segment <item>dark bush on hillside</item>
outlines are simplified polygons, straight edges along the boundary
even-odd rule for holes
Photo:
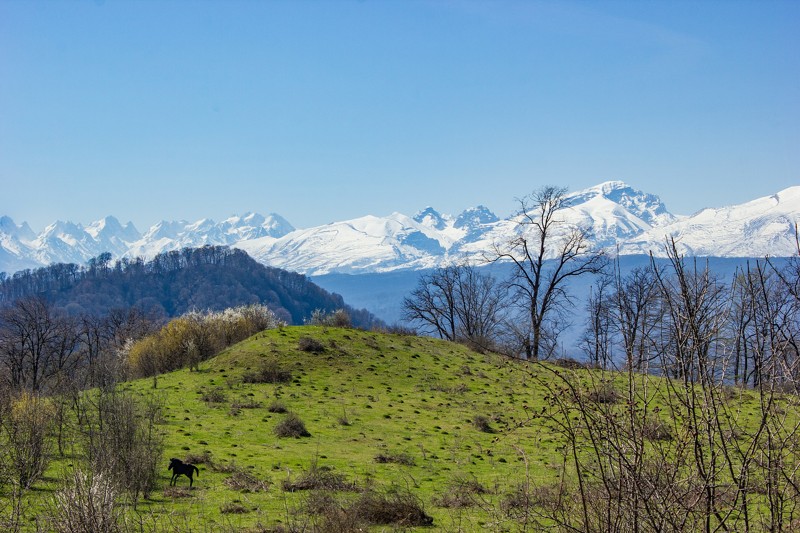
[[[267,410],[272,413],[276,413],[280,414],[287,413],[288,409],[286,405],[281,401],[275,400],[268,406]]]
[[[322,466],[318,466],[315,461],[309,469],[302,474],[299,478],[293,481],[288,479],[281,484],[284,491],[291,492],[305,490],[353,491],[358,490],[358,487],[356,483],[348,481],[344,475],[333,471],[332,467]]]
[[[478,430],[487,433],[494,433],[495,431],[491,426],[491,422],[489,418],[483,415],[476,415],[473,419],[472,423]]]
[[[435,505],[445,508],[465,508],[475,506],[478,502],[478,495],[488,494],[488,490],[481,484],[474,477],[456,477],[446,488],[443,494],[439,497],[435,497],[433,501]]]
[[[262,492],[268,490],[270,483],[260,479],[252,474],[241,469],[237,469],[227,478],[222,482],[228,487],[234,490],[245,492]]]
[[[612,404],[620,400],[620,395],[614,387],[612,383],[608,382],[602,383],[596,388],[586,394],[586,398],[590,401],[600,404]]]
[[[244,383],[286,383],[291,381],[292,377],[291,371],[282,368],[277,360],[273,359],[269,359],[261,362],[258,369],[245,373],[242,378]]]
[[[188,454],[184,456],[183,462],[197,465],[200,464],[204,464],[209,466],[213,466],[212,454],[210,451],[206,450],[199,454]]]
[[[407,492],[383,494],[373,491],[369,491],[362,494],[347,512],[352,514],[370,524],[375,525],[393,525],[405,527],[428,526],[433,525],[433,518],[426,514],[419,499]]]
[[[381,453],[376,455],[374,459],[376,463],[386,464],[387,463],[391,463],[403,465],[408,466],[413,466],[415,463],[414,459],[411,455],[404,453]]]
[[[220,508],[220,514],[244,514],[250,512],[250,510],[239,502],[228,502],[230,503],[223,504]]]
[[[206,402],[211,403],[222,403],[226,401],[227,397],[224,391],[220,387],[216,387],[209,390],[203,390],[201,395],[201,399]]]
[[[324,352],[325,348],[323,344],[319,341],[313,338],[306,336],[301,336],[298,341],[298,349],[305,352],[316,353],[320,353]]]
[[[296,413],[289,413],[282,421],[278,423],[273,432],[279,437],[284,438],[293,437],[291,438],[310,437],[311,435],[307,430],[304,423]]]

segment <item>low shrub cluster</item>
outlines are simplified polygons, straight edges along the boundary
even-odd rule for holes
[[[249,337],[257,332],[282,325],[273,312],[263,305],[250,305],[233,308],[220,312],[191,312],[169,321],[162,329],[155,333],[144,337],[126,348],[124,356],[129,372],[136,377],[148,377],[184,367],[196,368],[199,363],[211,357],[223,349]]]
[[[324,345],[319,341],[311,337],[307,336],[301,336],[298,340],[298,348],[300,351],[312,353],[321,353],[325,351]]]
[[[256,370],[246,372],[242,378],[244,383],[267,383],[271,384],[282,383],[289,383],[292,379],[292,375],[290,370],[284,369],[276,359],[268,359],[261,362]]]
[[[290,437],[295,438],[306,437],[310,437],[311,435],[306,428],[304,423],[297,414],[290,412],[282,421],[278,423],[274,429],[274,433],[279,437],[284,438]]]
[[[284,491],[291,492],[309,490],[348,491],[358,491],[358,485],[354,482],[349,481],[344,475],[333,471],[332,467],[324,466],[318,466],[314,461],[310,468],[304,472],[295,480],[287,479],[281,484]]]

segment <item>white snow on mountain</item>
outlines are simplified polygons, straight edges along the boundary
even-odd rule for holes
[[[152,257],[164,251],[207,245],[226,245],[241,248],[265,264],[309,274],[386,272],[394,270],[427,268],[465,260],[479,262],[512,237],[520,228],[517,214],[501,219],[484,206],[475,206],[453,217],[428,206],[412,217],[397,213],[380,217],[371,215],[296,231],[285,219],[274,213],[267,216],[254,213],[231,217],[219,223],[207,218],[196,221],[160,221],[142,234],[130,223],[123,225],[111,215],[86,226],[58,220],[37,235],[27,224],[18,225],[8,217],[0,217],[0,271],[10,272],[60,262],[84,263],[90,258],[109,251],[113,257]],[[657,196],[637,190],[620,181],[611,181],[568,194],[560,217],[564,231],[576,225],[587,229],[596,245],[625,254],[663,254],[666,238],[674,238],[681,253],[701,256],[734,257],[790,256],[796,254],[795,228],[800,216],[800,187],[791,187],[774,195],[735,206],[704,210],[690,216],[674,216]]]
[[[743,204],[720,208],[709,208],[666,225],[653,228],[634,238],[629,239],[620,244],[620,254],[638,254],[652,251],[655,255],[664,256],[666,239],[675,239],[679,253],[690,256],[739,257],[792,256],[798,253],[795,230],[800,219],[800,186],[794,186],[767,197],[763,197]]]

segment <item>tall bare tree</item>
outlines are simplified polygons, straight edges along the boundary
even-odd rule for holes
[[[11,388],[17,388],[37,392],[74,370],[79,361],[78,342],[75,325],[69,317],[62,316],[55,312],[47,301],[40,297],[28,297],[17,300],[11,305],[0,310],[0,364],[4,369]]]
[[[417,286],[403,302],[404,319],[442,338],[453,341],[464,341],[482,348],[490,348],[501,321],[503,292],[492,276],[482,273],[473,265],[453,265],[437,269],[420,277]]]
[[[527,358],[535,360],[539,359],[544,338],[548,333],[546,326],[572,303],[567,288],[568,281],[582,275],[599,273],[605,265],[605,255],[591,247],[589,229],[568,223],[561,215],[567,207],[566,188],[546,186],[519,200],[517,235],[509,241],[494,247],[492,261],[509,261],[514,267],[508,284],[519,306],[524,310],[530,325],[529,335],[524,344]]]

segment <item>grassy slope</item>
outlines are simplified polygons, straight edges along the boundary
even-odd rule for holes
[[[273,483],[267,492],[240,493],[222,484],[227,475],[203,466],[190,497],[173,499],[160,493],[148,507],[170,513],[177,509],[206,520],[237,525],[269,524],[292,521],[291,510],[303,504],[304,494],[283,492],[281,481],[296,478],[315,461],[362,485],[372,482],[384,488],[394,485],[412,490],[439,525],[469,518],[477,529],[486,516],[473,509],[470,517],[434,506],[433,501],[447,492],[454,479],[474,477],[494,494],[502,494],[524,480],[525,469],[520,450],[529,455],[533,480],[544,483],[554,480],[561,461],[554,439],[546,431],[519,424],[542,403],[541,394],[530,387],[529,371],[519,363],[497,357],[479,355],[461,346],[432,339],[386,335],[362,331],[303,327],[292,327],[265,332],[230,349],[201,366],[200,372],[179,371],[158,378],[156,390],[166,396],[167,458],[210,452],[215,463],[234,463]],[[261,359],[275,357],[293,374],[293,382],[285,384],[242,384],[240,377],[247,369],[255,368]],[[272,429],[286,415],[269,413],[267,407],[277,398],[301,417],[312,436],[307,438],[277,438]],[[310,336],[325,344],[324,354],[305,353],[298,349],[299,336]],[[376,455],[405,453],[414,459],[414,466],[376,463]],[[251,511],[240,515],[219,514],[220,507],[235,501]],[[227,400],[211,404],[202,400],[203,393],[221,387]],[[476,415],[489,416],[494,433],[479,431],[472,422]],[[241,409],[236,416],[230,412],[232,403],[260,403],[262,407]],[[153,379],[130,383],[135,390],[152,391]],[[164,485],[168,482],[165,460]]]
[[[296,480],[314,464],[328,468],[362,487],[407,489],[419,499],[438,528],[477,531],[492,526],[497,517],[478,506],[460,509],[439,506],[441,497],[452,493],[455,480],[476,480],[486,489],[487,509],[500,509],[500,501],[528,478],[535,486],[555,483],[564,463],[562,441],[536,413],[545,408],[547,391],[536,381],[553,379],[546,367],[473,352],[462,346],[428,338],[388,335],[357,330],[302,326],[265,331],[202,364],[199,371],[184,370],[123,385],[142,394],[161,394],[165,402],[166,450],[160,489],[139,506],[139,511],[155,513],[173,527],[200,531],[257,526],[300,525],[309,517],[302,512],[309,491],[287,492],[281,489],[284,480]],[[216,467],[236,465],[271,485],[266,491],[251,492],[235,490],[224,484],[230,474],[204,463],[191,491],[169,489],[168,459],[209,452]],[[301,417],[312,437],[279,439],[272,430],[287,415],[268,412],[268,406],[278,399]],[[293,381],[282,384],[244,384],[241,376],[271,358],[292,372]],[[748,391],[734,400],[748,419],[757,417],[757,402]],[[299,351],[298,340],[305,335],[321,342],[326,350],[318,354]],[[377,455],[405,454],[413,459],[413,465],[375,462]],[[493,433],[482,432],[472,423],[477,414],[490,418]],[[210,402],[203,400],[212,390],[223,394],[224,402]],[[580,381],[604,379],[587,372],[577,372]],[[220,513],[223,506],[237,505],[243,513]],[[613,378],[618,388],[624,388],[625,374],[617,374]],[[60,465],[51,466],[47,493]],[[178,486],[187,487],[188,480],[181,477]],[[251,404],[241,409],[231,409],[236,404]],[[656,397],[651,408],[663,402]]]

